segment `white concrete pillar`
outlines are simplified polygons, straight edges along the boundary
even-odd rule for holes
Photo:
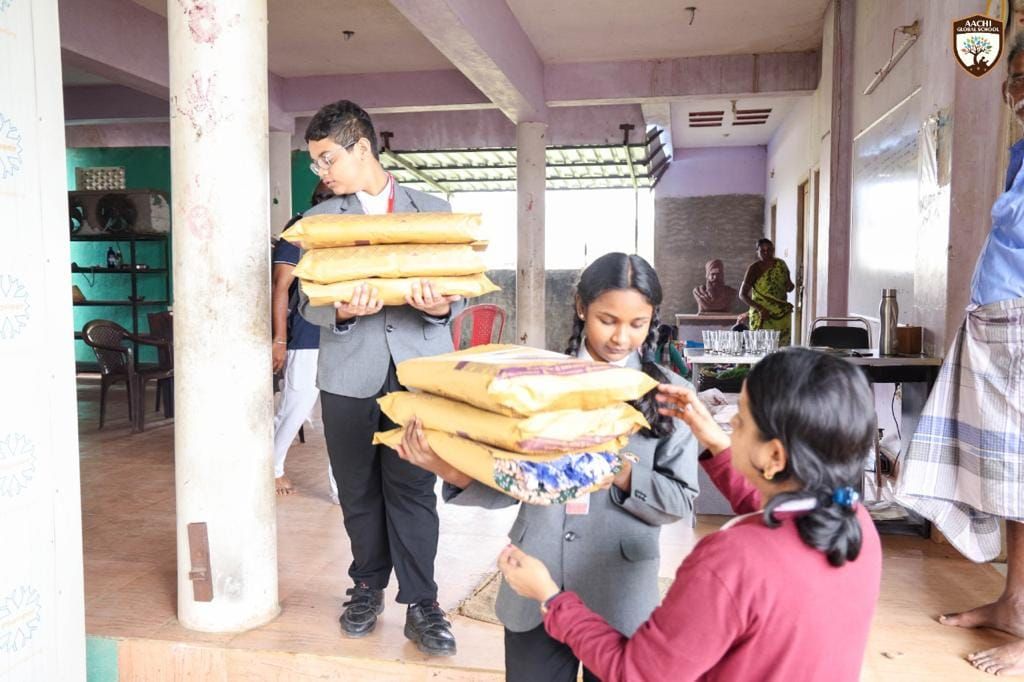
[[[270,222],[272,235],[278,235],[292,215],[291,166],[291,143],[292,133],[271,131],[269,135],[270,193]]]
[[[267,32],[266,0],[237,0],[206,4],[201,12],[175,0],[167,1],[170,67],[175,356],[175,460],[177,517],[178,619],[186,628],[211,632],[241,631],[264,624],[278,615],[276,532],[276,510],[272,466],[272,408],[270,347]],[[205,602],[189,573],[200,569],[195,555],[203,549],[189,531],[189,524],[206,524],[213,598]]]
[[[545,231],[546,137],[547,123],[522,122],[517,125],[517,193],[518,217],[516,299],[516,343],[541,348],[545,347]]]
[[[854,58],[854,33],[856,10],[853,0],[835,0],[833,8],[834,15],[832,65],[831,140],[829,173],[830,181],[827,263],[828,280],[827,315],[843,316],[848,314],[848,282],[850,267],[850,234],[852,177],[853,110],[855,95],[853,86]]]
[[[4,80],[0,93],[0,272],[0,498],[0,680],[85,680],[86,666],[79,459],[68,221],[66,207],[65,145],[57,0],[35,0],[28,2],[0,3],[0,61]]]

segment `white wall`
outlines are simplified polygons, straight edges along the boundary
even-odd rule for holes
[[[859,0],[855,5],[853,105],[853,136],[860,134],[920,86],[917,102],[921,125],[932,116],[953,117],[955,95],[960,119],[945,130],[939,159],[946,158],[946,167],[979,167],[979,173],[945,173],[938,184],[928,188],[918,220],[916,253],[907,254],[908,265],[914,272],[914,304],[901,312],[901,322],[924,325],[927,351],[941,353],[961,316],[973,263],[989,226],[984,205],[991,206],[999,176],[997,152],[988,149],[1001,132],[998,112],[994,112],[1002,73],[992,73],[978,80],[961,73],[951,52],[950,28],[952,20],[986,10],[983,0],[945,0],[936,3],[913,0]],[[828,288],[855,286],[859,272],[871,266],[854,258],[850,265],[850,280],[841,282],[829,277],[827,245],[829,241],[830,133],[834,4],[828,7],[824,19],[821,78],[814,96],[794,107],[768,144],[765,222],[767,232],[772,202],[777,202],[777,251],[792,267],[796,240],[796,187],[817,168],[821,169],[818,210],[819,224],[817,308],[824,311]],[[862,93],[889,57],[895,27],[911,24],[918,19],[922,35],[871,94]],[[897,47],[904,38],[896,34]]]
[[[0,370],[4,390],[0,392],[0,681],[85,680],[84,614],[78,448],[70,286],[70,258],[64,165],[64,133],[57,0],[0,2],[0,133],[0,225],[4,247],[0,252]]]

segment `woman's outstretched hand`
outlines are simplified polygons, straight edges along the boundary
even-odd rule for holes
[[[677,385],[663,384],[658,387],[657,400],[659,404],[659,412],[664,415],[680,419],[687,424],[702,447],[715,455],[730,447],[731,439],[715,421],[705,405],[692,390]]]

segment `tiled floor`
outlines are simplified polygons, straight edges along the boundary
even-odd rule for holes
[[[393,601],[396,587],[389,589],[387,609],[373,636],[357,640],[341,638],[336,620],[348,585],[346,570],[350,556],[339,508],[329,502],[322,431],[307,425],[307,444],[293,446],[286,467],[299,492],[278,500],[278,529],[280,616],[266,626],[240,634],[204,634],[183,629],[176,621],[173,423],[152,415],[143,434],[131,434],[122,393],[113,388],[106,427],[97,431],[98,383],[85,377],[79,380],[80,433],[87,634],[125,639],[121,648],[121,679],[182,679],[195,672],[195,679],[502,680],[502,635],[501,628],[456,616],[454,622],[460,653],[451,659],[429,659],[418,652],[403,636],[404,613]],[[994,568],[965,562],[948,546],[913,538],[886,537],[883,591],[865,662],[863,680],[957,680],[986,679],[962,660],[967,652],[1006,640],[999,633],[959,631],[941,626],[933,620],[938,613],[974,605],[999,594],[1003,578]],[[495,512],[441,505],[441,540],[436,565],[442,607],[453,609],[492,568],[515,512],[513,508]],[[677,523],[662,530],[662,575],[671,576],[696,539],[693,531]],[[698,525],[697,535],[714,529],[721,521],[710,517]]]

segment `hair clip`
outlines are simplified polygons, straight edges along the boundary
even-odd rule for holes
[[[860,497],[859,493],[853,488],[849,486],[846,486],[835,489],[832,498],[834,503],[842,507],[851,508],[859,501]]]

